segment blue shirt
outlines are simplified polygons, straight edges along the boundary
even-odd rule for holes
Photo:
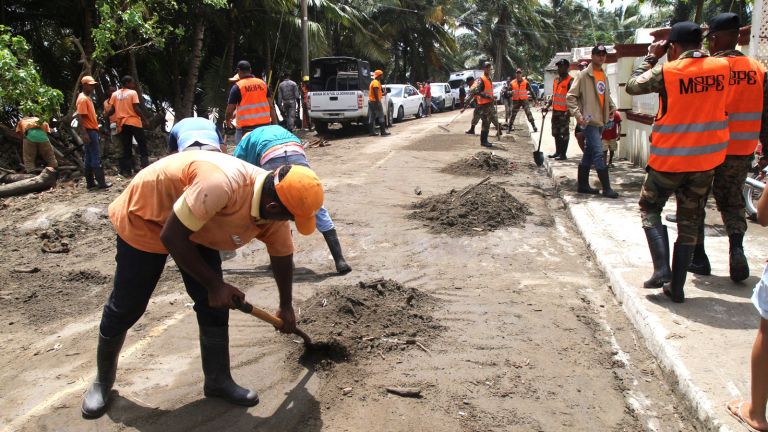
[[[287,143],[292,142],[296,143],[300,145],[301,140],[289,131],[278,125],[266,125],[258,128],[252,131],[239,142],[233,153],[233,156],[255,165],[260,166],[261,160],[264,155],[270,148]]]
[[[171,130],[168,139],[168,147],[169,151],[176,151],[180,152],[196,142],[202,144],[212,145],[218,147],[223,144],[223,140],[214,123],[206,118],[202,117],[190,117],[182,120],[175,124]]]

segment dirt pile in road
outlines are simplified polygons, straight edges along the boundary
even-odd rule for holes
[[[329,367],[333,363],[374,356],[385,357],[392,350],[427,349],[431,337],[436,335],[443,327],[432,318],[432,311],[438,304],[437,299],[415,288],[408,288],[393,280],[380,279],[351,285],[339,286],[321,290],[300,305],[301,313],[297,325],[314,339],[315,349],[307,350],[302,359],[322,368]]]
[[[485,183],[459,190],[452,190],[447,193],[426,198],[413,205],[414,212],[410,214],[410,218],[424,221],[433,233],[446,233],[453,236],[475,235],[509,226],[519,226],[525,223],[527,216],[532,214],[527,205],[519,201],[502,187],[494,184]]]
[[[507,175],[512,174],[516,168],[516,164],[508,159],[487,151],[482,151],[445,166],[441,171],[446,173],[460,175],[471,175],[486,174]]]

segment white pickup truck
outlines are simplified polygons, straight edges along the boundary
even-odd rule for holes
[[[369,121],[368,114],[368,89],[372,79],[369,62],[351,57],[324,57],[313,59],[310,64],[310,78],[308,98],[309,115],[319,133],[327,132],[331,123],[340,123],[344,128],[354,123],[367,125]],[[386,94],[382,101],[387,113],[387,124],[391,126],[393,111],[393,107]]]

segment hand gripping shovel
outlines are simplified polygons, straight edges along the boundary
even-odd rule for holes
[[[252,305],[246,301],[241,301],[236,296],[233,300],[237,309],[247,314],[252,315],[276,327],[282,327],[283,323],[282,319],[275,316],[266,311]],[[298,328],[296,328],[294,333],[302,338],[306,346],[309,347],[312,345],[312,340],[308,335]]]
[[[542,121],[542,125],[540,129],[538,145],[537,150],[533,152],[534,163],[535,162],[537,166],[542,166],[544,161],[544,157],[542,152],[540,151],[542,140],[544,128],[544,124],[546,116],[549,111],[543,111]]]

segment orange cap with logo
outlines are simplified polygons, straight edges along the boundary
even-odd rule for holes
[[[280,171],[284,167],[278,168],[275,172],[275,189],[281,202],[294,217],[297,230],[304,235],[308,235],[314,232],[316,224],[315,214],[323,206],[324,195],[322,185],[317,175],[309,168],[297,165],[291,165],[290,170],[282,180],[278,180]]]

